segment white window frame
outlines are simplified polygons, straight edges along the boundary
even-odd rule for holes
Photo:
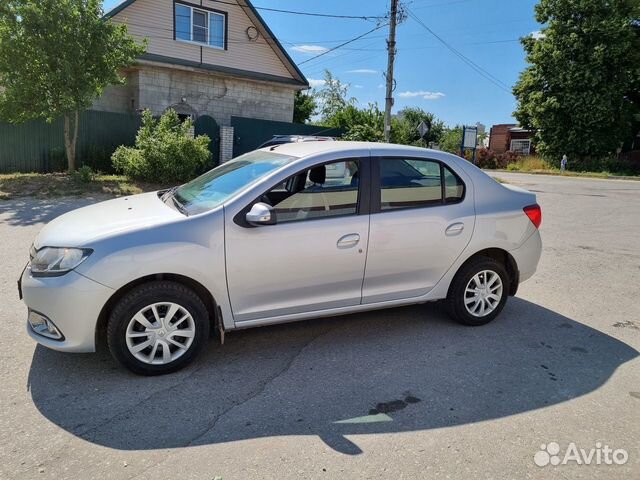
[[[180,39],[177,35],[177,20],[174,24],[174,33],[175,41],[206,47],[218,50],[226,50],[226,45],[227,41],[226,37],[227,19],[225,14],[202,9],[180,2],[174,2],[174,17],[177,4],[190,10],[190,15],[189,19],[190,23],[190,30],[189,35],[191,40]],[[193,32],[194,30],[194,10],[205,15],[206,15],[206,23],[207,37],[206,42],[201,42],[193,40],[194,36]],[[223,46],[211,45],[211,15],[216,15],[222,18],[223,40]]]
[[[511,151],[525,155],[530,155],[531,149],[531,139],[511,139],[510,149]],[[515,148],[515,145],[526,145],[526,147],[522,147],[518,149]]]

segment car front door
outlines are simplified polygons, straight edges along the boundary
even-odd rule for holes
[[[249,205],[232,219],[226,214],[226,251],[228,288],[235,322],[257,320],[356,305],[360,304],[368,240],[369,222],[369,159],[354,158],[314,165],[298,171],[286,180],[266,191],[255,201],[269,204],[275,213],[277,220],[275,225],[265,225],[252,228],[242,222]]]
[[[363,285],[363,304],[418,297],[424,295],[436,285],[470,241],[475,221],[473,199],[466,195],[466,186],[459,176],[448,166],[438,161],[418,158],[385,157],[372,159],[372,187],[369,247],[365,278]]]

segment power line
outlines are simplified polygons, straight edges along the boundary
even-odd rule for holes
[[[369,21],[374,20],[382,20],[386,17],[378,16],[362,16],[352,15],[330,14],[317,13],[297,11],[264,7],[259,7],[254,5],[253,7],[257,10],[267,11],[271,12],[307,16],[340,19],[356,19]],[[214,0],[217,3],[236,6],[243,8],[244,6],[232,1]]]
[[[367,32],[337,46],[327,50],[313,57],[302,62],[298,63],[298,65],[302,65],[319,58],[341,48],[358,40],[382,28],[387,26],[389,24],[380,24],[375,27]]]
[[[339,19],[358,19],[367,21],[376,20],[376,21],[385,19],[385,17],[375,16],[358,16],[344,15],[328,14],[314,13],[295,11],[290,11],[270,8],[264,7],[253,7],[259,10],[274,12],[279,13],[293,14],[305,16],[320,17]]]
[[[507,85],[503,82],[481,67],[474,62],[452,46],[430,28],[418,17],[410,10],[406,9],[408,15],[421,26],[437,39],[441,43],[454,54],[479,74],[505,92],[511,93],[511,91]]]

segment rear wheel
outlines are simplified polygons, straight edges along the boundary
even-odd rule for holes
[[[184,367],[192,361],[203,348],[209,336],[209,315],[204,303],[194,292],[179,283],[164,281],[157,281],[138,286],[125,295],[115,306],[109,319],[107,333],[108,346],[113,356],[123,365],[135,373],[145,375],[158,375],[174,372]]]
[[[460,323],[472,326],[478,326],[486,324],[495,319],[503,309],[508,297],[509,277],[505,268],[501,263],[491,258],[481,257],[470,262],[462,267],[453,280],[447,299],[447,308],[451,316]]]

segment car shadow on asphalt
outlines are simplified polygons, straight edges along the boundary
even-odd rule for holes
[[[469,424],[541,409],[591,393],[605,383],[619,366],[637,357],[637,350],[604,333],[528,301],[513,297],[500,317],[490,325],[476,328],[463,327],[449,320],[437,305],[413,306],[229,333],[224,347],[214,344],[193,366],[170,376],[148,378],[135,376],[115,365],[106,351],[90,355],[63,354],[36,347],[27,384],[36,407],[51,422],[74,435],[92,443],[123,450],[167,449],[287,435],[316,435],[336,451],[352,455],[362,452],[347,436],[416,431]]]

